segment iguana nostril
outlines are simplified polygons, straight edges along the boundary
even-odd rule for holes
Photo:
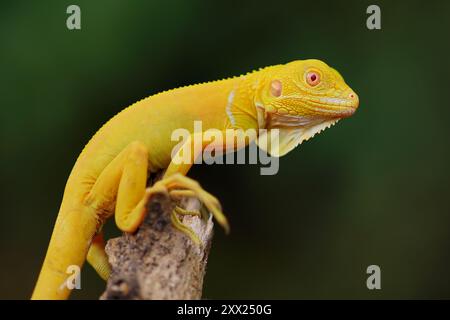
[[[351,103],[355,109],[358,108],[359,104],[359,98],[355,92],[351,91],[348,96],[350,100],[351,99],[352,100]]]

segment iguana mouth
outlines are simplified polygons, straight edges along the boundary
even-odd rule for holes
[[[312,97],[309,99],[311,103],[317,107],[325,109],[325,112],[329,112],[339,114],[339,117],[346,117],[350,116],[355,112],[359,105],[359,98],[357,94],[352,91],[349,92],[351,93],[347,93],[343,96],[337,97]]]
[[[296,115],[291,113],[292,111],[296,110],[296,106],[302,104],[302,117],[305,116],[314,115],[323,119],[326,118],[330,119],[335,118],[345,118],[354,114],[359,105],[359,98],[355,93],[351,92],[346,98],[340,97],[312,96],[297,96],[293,95],[284,97],[278,101],[275,106],[279,110],[286,110],[286,112],[280,112],[281,114],[296,117]]]
[[[337,98],[321,97],[314,101],[324,104],[334,106],[351,107],[355,107],[355,103],[353,100],[349,99]]]
[[[311,98],[308,102],[308,107],[320,113],[328,114],[335,117],[340,118],[345,118],[353,115],[358,107],[359,103],[358,99],[333,98],[327,97],[318,97],[316,98]]]

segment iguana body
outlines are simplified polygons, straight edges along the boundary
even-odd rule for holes
[[[154,95],[135,103],[118,114],[105,124],[93,137],[80,154],[67,182],[62,202],[43,266],[32,299],[66,299],[71,291],[66,287],[67,269],[70,265],[82,266],[87,257],[102,277],[107,278],[109,271],[100,229],[108,217],[114,214],[117,226],[125,232],[134,232],[143,220],[145,212],[144,206],[149,197],[156,192],[167,192],[172,196],[183,192],[195,194],[213,214],[219,223],[227,229],[228,225],[217,200],[203,189],[194,181],[185,176],[192,164],[176,164],[171,161],[171,153],[177,142],[170,139],[174,129],[185,128],[193,132],[194,121],[202,121],[203,131],[212,128],[221,130],[230,129],[280,129],[280,150],[275,155],[282,155],[330,124],[353,113],[358,105],[358,98],[337,72],[318,60],[304,60],[270,67],[238,77],[179,88]],[[146,190],[147,174],[166,168],[163,179],[150,188]],[[192,236],[180,223],[175,213],[173,219],[175,226]]]

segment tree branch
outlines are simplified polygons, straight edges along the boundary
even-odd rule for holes
[[[164,195],[155,195],[147,205],[147,215],[144,222],[135,235],[127,234],[107,241],[106,249],[112,269],[112,274],[108,280],[106,290],[99,299],[200,299],[202,295],[203,282],[208,256],[213,234],[213,224],[211,216],[207,222],[196,216],[183,216],[183,223],[193,229],[197,234],[202,242],[201,246],[196,245],[184,234],[174,228],[170,221],[170,213],[176,204]],[[200,204],[198,200],[193,198],[184,198],[181,203],[187,210],[200,210]]]

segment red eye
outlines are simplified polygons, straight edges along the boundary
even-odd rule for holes
[[[311,86],[315,86],[319,84],[320,82],[320,77],[319,73],[311,71],[306,74],[306,79],[307,83]]]

